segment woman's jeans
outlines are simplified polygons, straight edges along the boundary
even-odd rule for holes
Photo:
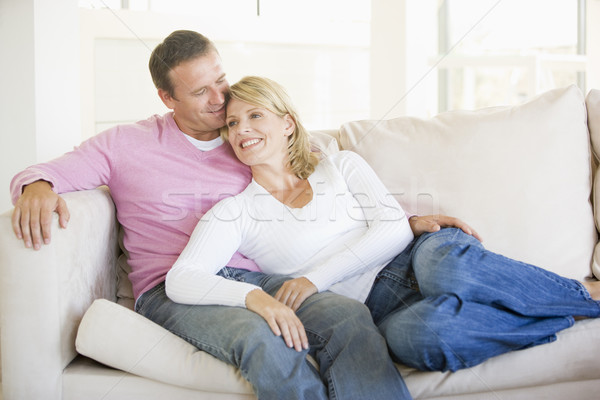
[[[193,306],[174,303],[165,295],[164,282],[143,294],[136,303],[136,311],[213,356],[240,369],[241,374],[252,384],[258,399],[411,399],[410,395],[388,353],[385,341],[374,324],[367,308],[359,302],[328,292],[315,294],[305,301],[296,314],[304,325],[310,344],[309,350],[298,352],[287,347],[282,338],[274,335],[264,319],[254,312],[238,307],[199,305]],[[252,283],[262,287],[267,293],[274,294],[284,281],[290,278],[225,267],[219,274],[227,278]],[[320,367],[318,372],[306,358],[307,353],[314,357]]]
[[[495,355],[553,341],[557,332],[574,324],[574,316],[600,317],[600,302],[594,301],[581,283],[525,263],[512,260],[484,249],[479,241],[456,228],[447,228],[434,233],[421,235],[379,273],[366,303],[386,340],[395,360],[422,370],[456,370],[476,365]]]

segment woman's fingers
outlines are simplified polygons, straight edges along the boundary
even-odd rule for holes
[[[248,309],[255,312],[263,317],[275,335],[282,337],[287,346],[296,350],[301,351],[308,348],[308,339],[302,323],[293,310],[261,290],[253,290],[246,296],[246,305]]]

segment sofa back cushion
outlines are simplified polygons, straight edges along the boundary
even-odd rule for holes
[[[590,134],[595,164],[594,190],[592,198],[593,198],[595,220],[597,228],[600,227],[600,169],[598,166],[598,161],[600,157],[600,90],[592,89],[588,94],[586,98],[586,104],[588,115],[588,126]],[[596,248],[592,265],[593,273],[600,280],[600,243]]]
[[[462,218],[480,233],[487,248],[513,258],[537,265],[567,277],[583,279],[591,274],[591,260],[597,238],[592,207],[590,203],[591,183],[590,149],[585,102],[581,92],[575,85],[567,88],[550,91],[520,106],[487,108],[475,111],[446,112],[430,119],[406,117],[382,121],[361,121],[346,123],[341,127],[340,142],[342,148],[355,151],[366,159],[407,212],[420,215],[445,214]]]

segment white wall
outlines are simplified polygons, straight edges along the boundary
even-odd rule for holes
[[[0,200],[0,211],[11,207],[8,191],[9,182],[14,174],[29,165],[56,157],[68,150],[80,140],[79,77],[78,11],[76,0],[37,1],[33,0],[1,0],[0,5],[0,47],[3,57],[0,76],[0,86],[3,92],[0,101],[0,182],[2,189]]]
[[[600,89],[600,47],[598,41],[600,41],[600,24],[597,23],[600,19],[600,0],[587,0],[587,47],[586,51],[588,56],[588,64],[586,80],[588,88]]]
[[[82,91],[83,131],[87,137],[117,123],[131,122],[166,110],[156,95],[147,67],[151,49],[174,29],[191,29],[203,33],[214,41],[222,57],[229,81],[233,83],[246,75],[253,74],[267,76],[280,82],[289,92],[309,129],[337,127],[345,120],[369,117],[369,37],[368,25],[361,21],[316,21],[308,28],[305,20],[297,19],[293,21],[253,14],[239,15],[235,14],[188,16],[126,11],[111,12],[107,10],[81,10]],[[236,26],[244,29],[223,28]]]

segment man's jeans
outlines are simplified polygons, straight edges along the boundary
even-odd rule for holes
[[[476,365],[495,355],[556,340],[556,332],[574,324],[573,316],[600,317],[600,302],[594,301],[581,283],[525,263],[512,260],[484,249],[480,242],[458,229],[448,228],[435,233],[420,235],[408,247],[380,272],[366,302],[376,323],[386,339],[395,360],[422,370],[456,370]]]
[[[296,313],[304,325],[311,349],[301,352],[288,348],[281,337],[275,336],[264,319],[254,312],[238,307],[197,305],[193,306],[174,303],[166,295],[163,283],[143,294],[137,301],[136,308],[138,312],[215,357],[239,368],[243,376],[252,384],[258,399],[411,399],[410,395],[388,353],[385,341],[374,324],[367,308],[359,302],[328,292],[318,293],[307,299]],[[262,287],[267,293],[274,294],[287,277],[266,275],[261,273],[225,267],[219,274],[227,278],[252,283]],[[306,360],[307,353],[314,357],[320,367],[318,371]]]

